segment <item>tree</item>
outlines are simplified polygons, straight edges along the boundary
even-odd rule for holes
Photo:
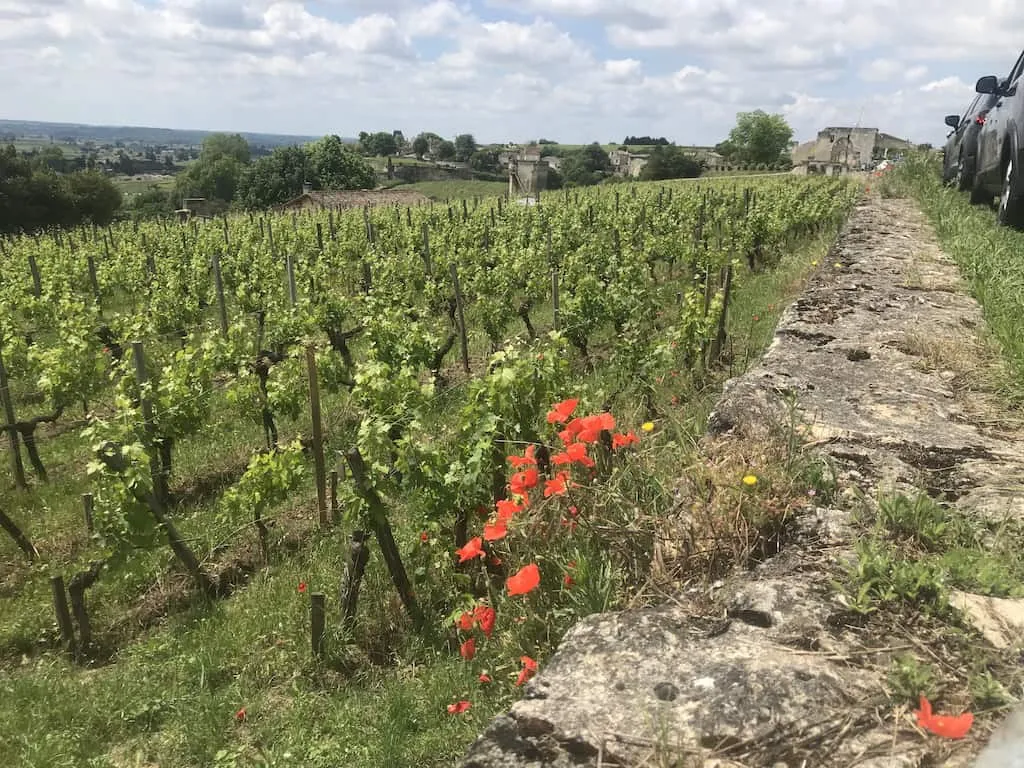
[[[377,180],[375,170],[354,151],[343,143],[337,135],[328,135],[306,147],[309,164],[306,169],[312,174],[312,180],[320,189],[371,189],[376,187]]]
[[[97,171],[84,171],[72,173],[66,176],[72,203],[79,221],[104,226],[111,222],[123,203],[123,194],[108,177]]]
[[[20,157],[12,145],[0,151],[0,233],[34,232],[53,226],[74,226],[86,220],[107,224],[121,203],[121,194],[112,183],[99,172],[78,172],[64,176],[58,175],[47,166],[35,164],[29,159]]]
[[[398,146],[395,137],[392,133],[384,132],[379,132],[371,134],[366,132],[360,132],[358,146],[360,152],[367,156],[389,156],[397,154]]]
[[[282,146],[274,149],[271,154],[256,161],[246,168],[239,183],[238,199],[247,209],[261,209],[293,199],[299,195],[306,180],[312,181],[312,163],[309,155],[304,148],[297,146]]]
[[[175,188],[176,194],[179,198],[190,197],[203,197],[210,201],[217,200],[227,203],[233,200],[243,171],[250,159],[250,148],[244,138],[238,134],[211,134],[204,139],[197,161],[177,177]]]
[[[204,159],[211,162],[223,157],[229,157],[234,159],[240,164],[244,165],[250,162],[251,156],[251,150],[247,141],[239,134],[214,133],[209,135],[203,140],[199,157],[200,161]]]
[[[731,152],[730,159],[735,158],[745,163],[768,163],[777,162],[788,147],[793,134],[792,130],[782,115],[776,114],[769,115],[762,110],[738,113],[736,126],[732,129],[727,140],[718,146]]]
[[[610,159],[600,144],[595,142],[579,150],[568,154],[563,161],[561,174],[566,185],[573,186],[584,186],[598,183],[611,169]]]
[[[439,144],[436,153],[439,160],[454,160],[457,155],[456,145],[450,141],[442,140]]]
[[[417,158],[422,159],[429,151],[430,147],[428,139],[422,134],[420,134],[412,141],[412,149]]]
[[[454,144],[455,148],[455,159],[459,162],[467,162],[470,158],[477,150],[477,144],[472,134],[461,134],[456,136]]]
[[[655,138],[650,136],[627,136],[622,143],[626,146],[667,146],[671,143],[664,137]]]
[[[700,176],[702,169],[701,163],[694,157],[685,153],[681,148],[673,145],[665,146],[655,146],[641,172],[640,176],[641,180],[652,181],[681,178],[692,178]]]
[[[496,174],[500,173],[501,167],[498,153],[496,151],[484,150],[478,150],[471,155],[468,161],[471,168],[476,171],[481,173]]]
[[[196,162],[189,166],[185,172],[177,176],[175,190],[177,198],[201,197],[211,201],[218,200],[229,204],[234,198],[244,167],[235,157],[223,156],[210,160],[201,156]]]

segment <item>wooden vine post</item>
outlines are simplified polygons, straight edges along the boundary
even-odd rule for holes
[[[464,301],[460,283],[456,264],[453,262],[450,266],[450,273],[455,294],[462,359],[464,369],[467,374],[471,374],[468,345],[468,335],[465,321],[464,306]]]
[[[212,266],[214,277],[220,324],[221,332],[224,338],[228,339],[228,322],[224,290],[219,251],[214,251],[212,258]]]
[[[41,298],[41,279],[39,270],[35,255],[32,251],[29,251],[28,256],[28,261],[33,283],[33,294],[36,299]]]
[[[12,468],[16,487],[20,489],[27,489],[26,477],[19,446],[19,434],[16,426],[17,422],[5,367],[3,362],[2,353],[0,353],[0,399],[2,399],[6,421]]]
[[[321,410],[315,347],[309,344],[306,348],[306,356],[310,395],[314,460],[315,466],[317,497],[317,506],[320,528],[326,528],[329,524],[327,500],[325,461],[324,457]]]
[[[331,520],[333,524],[337,524],[340,520],[340,509],[338,496],[339,474],[338,470],[332,470],[329,475],[330,489],[330,494],[329,503],[331,514]]]
[[[424,627],[424,617],[415,597],[388,519],[386,507],[369,480],[365,463],[358,448],[354,448],[346,454],[356,492],[368,507],[367,519],[379,545],[393,583],[406,610],[418,632]]]
[[[731,296],[731,292],[733,273],[733,268],[731,262],[725,270],[722,308],[718,320],[716,335],[712,343],[710,350],[710,358],[709,363],[719,361],[723,352],[726,339],[726,332],[727,314]]]
[[[311,594],[311,637],[313,654],[318,657],[322,657],[324,648],[324,634],[326,614],[325,607],[325,593],[317,592]]]
[[[63,577],[54,575],[50,580],[55,611],[63,646],[66,653],[74,658],[77,654],[74,631],[65,588]]]
[[[94,496],[90,493],[86,493],[82,495],[84,521],[87,533],[91,535],[94,531],[94,521],[93,517],[94,509]]]

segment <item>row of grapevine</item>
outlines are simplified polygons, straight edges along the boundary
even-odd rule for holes
[[[218,589],[175,528],[171,485],[176,447],[206,426],[215,400],[263,426],[266,444],[236,487],[224,494],[218,513],[226,530],[255,530],[267,548],[261,512],[297,485],[304,471],[303,442],[280,444],[280,423],[294,421],[309,405],[310,381],[355,414],[343,433],[326,437],[345,456],[348,480],[333,494],[355,529],[354,542],[374,532],[400,594],[416,623],[423,621],[390,528],[385,498],[413,493],[423,516],[450,534],[453,548],[467,545],[472,510],[506,500],[506,456],[518,445],[545,446],[544,413],[564,395],[573,372],[600,367],[643,396],[660,372],[679,364],[696,375],[724,351],[724,319],[733,282],[771,267],[785,249],[841,219],[854,196],[852,185],[837,179],[770,178],[743,186],[676,184],[568,192],[527,207],[499,199],[462,204],[227,218],[178,224],[139,224],[21,237],[0,243],[0,393],[4,400],[12,461],[19,462],[21,441],[40,480],[46,480],[46,459],[34,433],[82,407],[93,455],[89,470],[94,479],[92,518],[98,546],[88,572],[95,573],[165,539],[200,587],[214,595]],[[500,576],[508,566],[487,565]],[[14,536],[15,521],[3,520]]]

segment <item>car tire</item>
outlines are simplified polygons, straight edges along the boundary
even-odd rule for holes
[[[966,191],[973,188],[974,182],[974,176],[975,158],[968,156],[960,158],[955,175],[955,180],[956,188],[960,191]]]
[[[1016,228],[1024,227],[1024,191],[1022,187],[1021,170],[1015,154],[1011,152],[1003,174],[1003,185],[998,207],[997,218],[1000,225]]]

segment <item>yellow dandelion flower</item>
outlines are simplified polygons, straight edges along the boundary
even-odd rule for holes
[[[811,262],[811,266],[813,267],[817,267],[819,265],[819,261],[817,260],[812,260]]]
[[[834,265],[835,268],[837,269],[841,269],[843,266],[843,264],[838,262],[837,261]]]
[[[648,421],[643,424],[640,428],[645,432],[651,432],[654,430],[655,426],[653,422]]]
[[[757,475],[749,474],[744,476],[742,480],[743,484],[749,487],[753,487],[757,485],[759,481]]]

